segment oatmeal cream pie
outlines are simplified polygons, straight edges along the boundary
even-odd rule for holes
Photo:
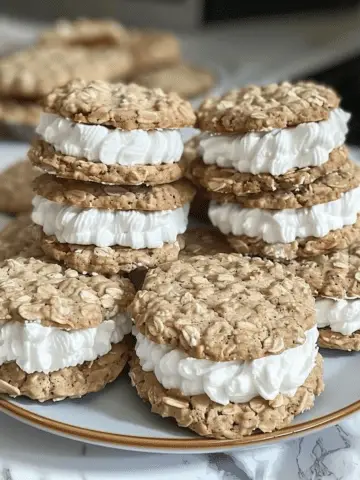
[[[167,94],[159,89],[150,89],[133,84],[111,84],[98,81],[88,82],[81,80],[74,80],[62,87],[56,89],[44,99],[45,114],[43,112],[37,131],[39,137],[34,143],[29,153],[29,157],[33,164],[48,172],[61,177],[93,182],[126,185],[153,185],[170,183],[182,177],[185,172],[185,161],[181,159],[183,151],[183,143],[180,130],[183,127],[191,127],[196,120],[191,104],[174,93]]]
[[[88,393],[101,390],[106,384],[115,380],[124,368],[129,354],[130,344],[128,334],[131,330],[131,320],[125,312],[134,295],[133,287],[128,279],[118,277],[106,278],[100,275],[92,276],[85,276],[56,264],[35,258],[25,259],[20,257],[6,260],[0,269],[0,294],[1,298],[0,321],[0,391],[14,397],[22,395],[38,401],[57,400],[80,397]]]
[[[292,261],[287,268],[295,274],[302,278],[310,285],[316,300],[317,322],[319,329],[319,345],[324,348],[352,351],[360,351],[360,243],[358,238],[349,248],[326,255],[318,255],[313,258],[299,261]]]
[[[209,217],[214,226],[218,227],[223,234],[227,235],[230,243],[234,249],[240,253],[254,255],[259,255],[278,260],[290,260],[297,257],[308,257],[341,249],[348,247],[359,236],[360,226],[360,187],[358,186],[340,195],[338,199],[330,202],[317,204],[307,208],[275,210],[256,208],[243,208],[238,204],[234,203],[222,204],[212,201],[209,207]]]
[[[132,57],[128,50],[109,47],[96,48],[90,50],[83,47],[49,46],[37,46],[0,59],[0,121],[10,124],[22,124],[35,126],[38,122],[41,113],[40,100],[55,87],[63,84],[73,78],[80,77],[88,81],[94,78],[102,80],[110,80],[122,78],[128,74],[132,67]]]
[[[130,377],[140,397],[151,404],[152,411],[166,417],[174,417],[180,426],[187,427],[204,436],[219,438],[239,438],[257,431],[270,432],[288,426],[295,416],[312,407],[316,396],[323,391],[322,362],[316,344],[318,333],[315,321],[314,301],[309,286],[301,279],[293,275],[281,265],[259,259],[252,259],[235,254],[219,254],[211,258],[200,256],[160,266],[147,274],[143,287],[136,295],[130,309],[135,325],[136,347],[131,363]]]
[[[240,253],[255,255],[281,260],[290,260],[297,257],[308,257],[348,247],[356,237],[358,228],[360,169],[350,161],[345,144],[347,125],[350,115],[339,107],[340,100],[334,91],[326,87],[309,82],[285,83],[260,87],[252,86],[232,91],[219,98],[211,98],[204,101],[198,112],[198,124],[204,132],[192,142],[197,154],[188,160],[186,147],[184,155],[188,165],[188,175],[194,183],[206,189],[212,201],[208,212],[211,222],[227,236],[233,248]]]
[[[160,263],[177,259],[180,248],[177,237],[186,230],[188,219],[189,204],[196,191],[189,181],[182,179],[172,183],[150,187],[144,186],[120,186],[61,179],[51,175],[44,174],[36,179],[34,183],[35,197],[33,201],[33,210],[32,219],[43,231],[42,246],[46,254],[81,272],[95,272],[106,274],[129,272],[138,267],[150,268],[156,266]]]

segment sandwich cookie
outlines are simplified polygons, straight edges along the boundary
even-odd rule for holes
[[[121,272],[129,272],[136,268],[151,268],[163,262],[176,260],[180,249],[177,237],[187,229],[189,205],[196,191],[189,181],[182,179],[170,184],[159,185],[152,187],[107,185],[63,179],[46,174],[37,178],[34,183],[35,197],[33,201],[32,220],[43,230],[42,247],[46,254],[81,272],[96,272],[104,274],[111,274]]]
[[[325,253],[348,247],[356,237],[358,228],[360,169],[349,160],[347,150],[344,146],[349,115],[339,107],[339,99],[334,91],[326,87],[306,82],[291,83],[286,82],[262,87],[252,86],[229,92],[220,98],[212,98],[205,100],[198,113],[198,124],[204,131],[198,139],[198,155],[189,165],[189,176],[197,183],[206,188],[212,201],[209,207],[209,219],[228,239],[233,248],[240,253],[263,256],[274,259],[285,260]]]
[[[122,47],[128,49],[132,57],[133,65],[130,76],[132,77],[142,72],[153,71],[166,66],[178,64],[181,59],[181,52],[179,40],[170,32],[154,31],[135,29],[128,29],[118,22],[112,20],[100,19],[88,19],[86,18],[73,21],[63,20],[56,23],[54,27],[43,32],[39,40],[39,45],[52,46],[64,45],[69,47],[80,46],[90,49],[97,47]]]
[[[40,103],[42,98],[58,85],[62,85],[71,79],[78,77],[89,80],[95,78],[106,80],[120,79],[127,75],[132,69],[132,56],[128,49],[105,47],[90,49],[79,46],[68,46],[64,45],[54,46],[43,45],[35,47],[0,58],[0,121],[7,124],[30,125],[34,126],[38,123],[41,111]]]
[[[317,322],[319,330],[319,338],[318,342],[321,347],[341,350],[354,351],[360,351],[360,244],[358,240],[347,249],[326,255],[320,255],[310,259],[294,261],[288,265],[289,270],[305,280],[310,286],[316,300]]]
[[[259,259],[251,259],[235,254],[218,254],[211,258],[201,256],[162,265],[148,273],[141,291],[137,292],[130,309],[135,324],[136,348],[131,363],[130,377],[140,397],[149,402],[154,412],[166,417],[174,417],[180,426],[187,427],[204,436],[219,438],[239,438],[257,431],[269,432],[288,426],[294,417],[313,406],[315,397],[323,391],[322,362],[316,344],[318,334],[315,322],[314,300],[308,284],[285,269],[282,265]]]
[[[174,93],[166,94],[160,89],[148,89],[137,85],[111,84],[97,81],[89,82],[75,80],[62,87],[56,89],[44,100],[45,110],[37,130],[39,137],[30,149],[29,157],[33,164],[47,172],[65,178],[102,183],[128,185],[153,185],[170,183],[182,177],[185,172],[185,163],[181,158],[183,151],[183,145],[180,129],[194,125],[195,116],[190,104]]]
[[[2,307],[0,314],[0,391],[14,397],[23,395],[42,402],[48,400],[58,401],[67,398],[78,398],[88,393],[98,391],[117,378],[126,364],[130,348],[128,334],[131,330],[131,320],[125,312],[134,295],[134,290],[130,280],[114,276],[110,280],[100,275],[90,276],[79,275],[76,271],[64,268],[56,264],[35,258],[26,259],[21,257],[6,260],[0,270]]]

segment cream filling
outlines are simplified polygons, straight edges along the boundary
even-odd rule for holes
[[[242,208],[239,204],[219,204],[211,201],[208,214],[211,221],[225,235],[232,234],[236,236],[244,235],[259,238],[270,244],[277,243],[291,243],[297,238],[305,238],[311,236],[319,238],[327,235],[330,231],[342,228],[347,225],[352,225],[356,223],[358,214],[360,210],[360,186],[343,194],[341,198],[331,202],[315,205],[308,208],[276,210]]]
[[[318,298],[316,301],[316,313],[317,323],[319,328],[329,327],[332,331],[340,333],[343,335],[351,335],[356,331],[360,330],[360,299],[340,299],[338,300],[326,298]]]
[[[305,382],[315,365],[318,349],[317,345],[318,331],[316,326],[306,332],[306,341],[300,346],[289,349],[278,355],[271,355],[251,361],[239,361],[217,362],[189,357],[183,352],[168,345],[160,345],[149,340],[134,328],[133,333],[136,337],[136,354],[144,371],[152,371],[162,386],[167,389],[178,389],[185,395],[192,395],[205,394],[213,401],[223,405],[230,403],[245,403],[258,395],[267,400],[272,400],[279,394],[293,396],[301,385]]]
[[[107,247],[117,245],[136,249],[161,247],[166,243],[175,243],[178,235],[185,232],[188,221],[189,204],[174,210],[150,212],[136,211],[122,211],[102,210],[93,208],[83,209],[72,206],[58,204],[40,196],[35,196],[33,200],[33,207],[32,220],[43,228],[45,235],[54,235],[60,243],[70,243],[82,245],[95,245],[99,247]]]
[[[328,161],[329,153],[334,149],[344,144],[348,129],[347,124],[350,118],[350,114],[338,108],[330,112],[328,120],[317,122],[303,123],[291,128],[281,129],[275,129],[268,132],[253,132],[240,135],[236,134],[217,134],[203,133],[200,138],[199,150],[206,164],[215,164],[220,167],[231,168],[241,172],[249,172],[253,174],[268,173],[275,175],[281,175],[294,168],[300,168],[312,166],[318,166]]]
[[[92,361],[108,353],[111,349],[111,345],[121,342],[126,334],[131,332],[132,322],[127,314],[121,313],[112,318],[104,321],[96,327],[79,330],[64,330],[54,327],[46,327],[37,322],[24,322],[10,321],[0,326],[0,365],[9,362],[15,362],[26,373],[42,372],[46,374],[68,367],[80,365],[87,361]]]
[[[63,154],[72,156],[98,163],[103,163],[107,165],[157,165],[165,163],[170,164],[180,161],[183,151],[183,141],[179,130],[155,130],[147,131],[138,129],[127,131],[116,129],[111,129],[101,125],[90,125],[78,123],[57,115],[48,113],[43,113],[36,131],[44,140],[52,145],[55,149]]]

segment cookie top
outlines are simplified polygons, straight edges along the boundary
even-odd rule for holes
[[[321,165],[312,167],[296,168],[290,170],[283,175],[275,176],[268,173],[255,174],[247,173],[242,173],[232,168],[222,168],[216,165],[208,165],[204,163],[202,159],[198,157],[190,164],[188,169],[190,177],[195,183],[199,184],[208,190],[220,193],[233,194],[236,196],[256,194],[264,192],[273,192],[279,190],[297,190],[302,186],[311,184],[316,180],[340,169],[352,169],[353,163],[348,158],[348,152],[346,147],[342,146],[332,151],[329,156],[329,160]]]
[[[138,186],[127,186],[111,185],[63,179],[47,174],[43,174],[35,179],[33,184],[35,193],[57,203],[71,205],[82,208],[94,208],[116,210],[142,210],[147,211],[172,210],[182,206],[191,201],[195,194],[195,188],[187,179],[182,179],[172,183],[148,187],[144,185]]]
[[[299,261],[295,260],[290,263],[287,268],[293,273],[302,278],[310,285],[314,296],[323,297],[331,297],[336,299],[349,298],[360,298],[360,242],[356,241],[349,248],[326,255],[320,255],[310,259],[305,259]]]
[[[295,347],[305,342],[305,331],[313,327],[315,323],[314,301],[309,287],[305,282],[291,274],[284,266],[257,258],[253,259],[236,254],[219,254],[212,257],[197,256],[187,260],[164,264],[148,273],[142,288],[136,295],[130,309],[137,329],[153,342],[178,347],[192,357],[216,361],[247,360],[264,357],[269,354],[277,354],[289,348]]]
[[[57,264],[38,259],[17,257],[12,259],[5,260],[0,270],[0,323],[15,320],[21,322],[39,322],[45,326],[54,326],[59,328],[72,330],[93,327],[125,310],[132,301],[134,293],[134,288],[128,279],[114,276],[110,279],[100,275],[92,276],[81,275],[74,270],[67,269]]]
[[[68,47],[64,46],[52,47],[43,46],[33,48],[13,54],[7,57],[0,58],[0,88],[1,96],[21,98],[36,99],[47,94],[56,86],[64,84],[73,78],[80,77],[86,82],[95,78],[101,80],[109,80],[126,76],[132,67],[132,55],[127,49],[108,47],[89,49],[82,47]]]
[[[87,81],[78,79],[71,81],[65,85],[54,89],[44,100],[44,107],[47,112],[58,114],[77,122],[91,124],[99,124],[127,130],[139,129],[146,130],[161,128],[178,128],[193,126],[196,118],[190,103],[182,99],[175,93],[166,94],[160,89],[150,89],[133,84],[126,85],[121,83],[112,84],[101,81]]]
[[[230,91],[220,97],[211,97],[205,100],[200,107],[197,116],[197,125],[202,130],[217,132],[233,132],[244,133],[252,131],[267,131],[277,128],[284,128],[294,126],[301,123],[327,120],[330,111],[339,105],[340,99],[332,89],[315,83],[301,81],[293,84],[286,82],[264,86],[251,85],[246,87]]]
[[[220,233],[217,229],[209,227],[203,227],[201,228],[193,228],[188,230],[181,236],[184,243],[183,249],[180,252],[179,259],[186,261],[189,258],[200,255],[205,256],[212,256],[221,253],[230,253],[233,251],[226,239],[226,237]]]
[[[129,43],[130,39],[128,31],[119,23],[109,19],[92,19],[83,18],[73,21],[69,21],[65,19],[58,20],[52,28],[44,31],[40,36],[38,43],[41,45],[57,45],[59,44],[88,46],[113,45],[125,45]]]
[[[262,192],[257,194],[243,195],[235,195],[234,192],[228,193],[209,192],[209,197],[220,203],[238,203],[247,208],[276,209],[274,210],[306,208],[316,205],[327,203],[341,198],[343,194],[359,186],[360,184],[360,167],[350,161],[345,163],[342,167],[335,171],[317,179],[312,183],[299,186],[296,190],[277,190],[273,192]]]
[[[133,80],[134,82],[149,88],[160,88],[166,92],[175,92],[184,98],[190,98],[206,92],[214,85],[215,81],[214,77],[211,72],[188,64],[181,63],[158,70],[138,75]]]

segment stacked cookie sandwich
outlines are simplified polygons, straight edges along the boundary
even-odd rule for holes
[[[56,264],[40,259],[18,257],[6,260],[0,269],[0,294],[1,300],[0,323],[0,392],[16,397],[22,395],[42,402],[48,400],[58,401],[67,398],[77,398],[91,392],[99,391],[107,384],[115,380],[126,365],[130,350],[129,335],[131,328],[131,320],[126,311],[134,296],[133,286],[128,279],[115,277],[108,279],[100,275],[92,276],[85,276]]]
[[[198,124],[203,132],[198,139],[199,146],[197,159],[191,164],[191,177],[206,190],[212,201],[208,211],[211,222],[224,234],[235,251],[285,262],[293,261],[293,270],[300,263],[299,271],[308,270],[300,264],[308,264],[308,259],[328,264],[327,260],[315,260],[322,255],[331,258],[338,251],[349,248],[358,239],[360,223],[360,170],[348,157],[348,152],[344,144],[347,131],[348,114],[339,107],[340,100],[333,90],[317,84],[302,82],[291,84],[286,82],[262,87],[252,86],[229,92],[220,98],[210,98],[204,101],[198,112]],[[339,306],[335,301],[324,310],[324,302],[319,300],[319,325],[329,324],[328,319]],[[316,296],[322,296],[317,285],[311,284]]]
[[[148,273],[141,291],[137,293],[130,308],[135,324],[136,347],[132,358],[130,376],[139,396],[150,403],[154,412],[166,417],[174,417],[180,426],[189,428],[206,437],[234,439],[259,431],[270,432],[287,426],[295,416],[312,407],[316,396],[323,391],[322,360],[316,345],[318,334],[315,317],[314,301],[310,288],[305,281],[289,272],[285,266],[257,258],[253,259],[236,254],[219,254],[212,257],[199,256],[162,265]]]
[[[76,80],[54,90],[44,101],[45,110],[37,130],[39,136],[28,153],[32,164],[47,172],[34,181],[35,194],[32,218],[42,232],[42,246],[46,254],[81,272],[97,272],[105,275],[121,272],[129,272],[139,267],[146,268],[154,267],[161,263],[177,259],[180,248],[177,237],[186,230],[190,202],[194,194],[194,186],[184,178],[185,164],[181,160],[183,146],[180,128],[194,125],[195,117],[191,105],[174,94],[166,94],[159,89],[150,90],[136,85],[112,84],[98,81],[90,82]]]

